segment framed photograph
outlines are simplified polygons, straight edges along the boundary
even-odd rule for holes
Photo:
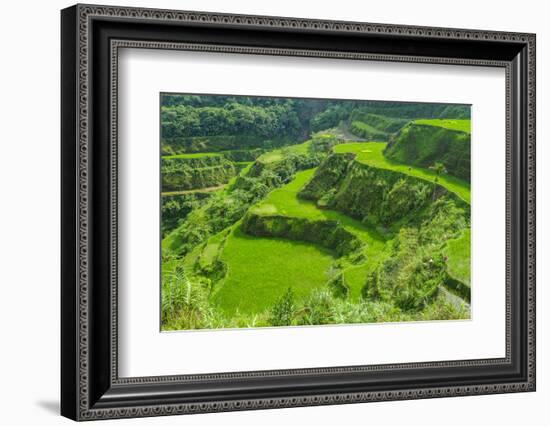
[[[61,412],[73,420],[85,420],[486,394],[535,390],[535,35],[531,34],[84,5],[77,5],[61,11],[62,89],[62,343]]]

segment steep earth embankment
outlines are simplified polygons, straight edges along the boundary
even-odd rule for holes
[[[431,167],[437,162],[443,164],[449,174],[464,180],[470,183],[470,133],[459,129],[464,129],[464,126],[450,126],[438,125],[450,120],[420,120],[405,126],[387,146],[384,153],[387,158],[394,161],[424,168]],[[451,120],[454,122],[469,122],[469,120]]]
[[[218,186],[226,183],[237,174],[237,170],[233,162],[221,155],[205,155],[196,157],[178,156],[163,157],[161,165],[162,183],[162,192],[170,192],[197,189]]]

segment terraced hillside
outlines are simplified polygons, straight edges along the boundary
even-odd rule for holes
[[[395,260],[391,255],[393,248],[391,242],[404,238],[397,229],[401,229],[403,222],[412,221],[410,206],[404,207],[405,215],[393,218],[401,225],[394,229],[377,227],[336,209],[345,207],[336,202],[333,210],[319,202],[324,194],[319,196],[316,202],[304,198],[304,190],[322,177],[323,167],[342,155],[328,158],[320,167],[298,172],[290,183],[269,193],[267,197],[250,208],[243,219],[226,231],[216,235],[187,258],[187,271],[191,275],[197,271],[214,278],[210,301],[225,314],[252,316],[265,321],[268,311],[287,288],[292,288],[295,299],[304,303],[313,290],[323,291],[334,278],[340,286],[334,291],[345,294],[348,301],[360,301],[363,295],[372,292],[380,292],[380,287],[390,288],[388,276],[374,279],[387,269],[387,262]],[[451,274],[451,270],[458,261],[464,263],[464,253],[455,253],[450,249],[456,237],[463,238],[459,231],[467,226],[467,215],[448,200],[440,195],[438,201],[440,205],[436,213],[426,205],[430,200],[430,194],[416,207],[428,221],[406,238],[415,240],[415,251],[424,253],[422,259],[431,255],[432,265],[435,257],[440,265],[426,275],[437,274],[438,284],[424,289],[425,297],[437,299],[438,289],[442,282],[448,292],[467,301],[464,292],[467,283],[457,285],[456,281],[468,281],[458,273]],[[450,236],[442,242],[419,243],[420,235],[438,234],[447,231]],[[351,170],[355,167],[364,168],[364,162],[348,156],[352,163]],[[440,255],[437,260],[436,252],[447,250],[448,264]],[[410,268],[411,259],[406,259],[400,269]],[[397,183],[401,173],[391,170]],[[411,303],[410,297],[401,296],[404,304]],[[435,223],[444,216],[448,219],[445,224]],[[400,292],[390,291],[391,299]],[[373,283],[369,286],[366,277],[371,277]],[[404,176],[414,180],[412,173]],[[368,184],[362,176],[361,182]],[[346,191],[339,191],[342,197]],[[339,150],[346,146],[338,145]],[[418,259],[413,262],[423,263]]]
[[[428,168],[424,168],[412,166],[394,161],[386,157],[384,153],[388,144],[384,142],[365,142],[363,143],[350,143],[337,145],[333,150],[338,153],[352,153],[356,155],[357,161],[378,168],[396,171],[410,176],[422,179],[429,182],[434,182],[437,178],[437,183],[458,196],[463,200],[470,203],[470,186],[468,182],[448,174],[438,175],[435,171]]]
[[[471,135],[471,121],[468,119],[419,119],[412,122],[417,125],[425,125],[445,128],[445,129],[458,131],[466,133]]]
[[[407,119],[388,117],[370,113],[366,113],[361,111],[354,111],[351,116],[350,132],[357,136],[361,137],[367,140],[376,140],[387,141],[404,126],[408,123]]]
[[[316,103],[309,105],[304,101],[297,116],[309,120],[304,129],[337,124],[314,133],[311,139],[283,146],[268,147],[257,141],[250,150],[220,148],[211,152],[183,152],[163,157],[163,181],[180,189],[163,194],[162,293],[162,329],[223,328],[456,319],[469,318],[470,286],[470,186],[468,180],[455,176],[456,169],[427,162],[423,147],[409,163],[393,158],[409,151],[410,135],[414,128],[430,128],[430,147],[441,131],[465,134],[468,120],[449,119],[442,114],[466,115],[463,107],[418,107],[417,114],[425,114],[423,119],[380,115],[385,109],[375,103],[353,110],[353,104]],[[263,105],[275,114],[283,114],[275,102],[264,99],[256,103],[247,98],[246,105]],[[201,103],[197,110],[199,118],[209,99],[186,99],[186,103]],[[184,144],[172,144],[168,138],[166,151],[186,149]],[[259,106],[255,106],[251,117],[267,119]],[[391,142],[364,141],[378,133]],[[203,168],[216,170],[216,178],[207,177]],[[357,123],[365,124],[363,136],[358,136]],[[386,108],[393,113],[401,110],[397,103]],[[411,114],[416,111],[408,103],[403,110]],[[221,117],[221,110],[210,110],[212,114]],[[445,151],[450,144],[441,138]],[[289,102],[285,114],[295,107]]]
[[[451,175],[465,181],[470,182],[470,159],[471,155],[470,144],[470,120],[453,120],[431,119],[429,120],[417,120],[413,121],[403,128],[388,145],[384,153],[388,159],[401,163],[425,168],[436,167],[438,163]]]
[[[162,157],[161,167],[162,187],[162,192],[175,192],[179,191],[199,189],[218,186],[228,182],[236,173],[236,169],[233,163],[220,154],[206,153],[201,154],[183,154]]]

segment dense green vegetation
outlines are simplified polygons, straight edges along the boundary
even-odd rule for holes
[[[304,218],[318,222],[323,221],[337,223],[344,229],[361,241],[362,254],[372,261],[376,259],[384,252],[385,238],[379,231],[372,227],[338,211],[325,208],[319,208],[316,203],[299,196],[306,183],[310,182],[316,170],[310,169],[296,174],[294,180],[282,187],[273,191],[262,201],[251,208],[250,213],[255,215],[274,216],[280,216],[300,219]],[[348,263],[343,272],[350,290],[350,296],[359,296],[361,288],[364,284],[364,276],[360,276],[360,271],[364,271],[364,266]],[[341,263],[346,259],[340,259]]]
[[[409,120],[400,118],[388,117],[370,113],[360,110],[354,110],[351,115],[351,123],[349,127],[351,133],[364,139],[369,140],[387,141],[404,126],[409,122]]]
[[[356,160],[362,163],[378,168],[392,170],[431,182],[436,182],[469,203],[470,201],[470,186],[468,182],[457,178],[449,174],[442,174],[438,175],[434,170],[427,168],[414,167],[393,161],[387,158],[384,154],[387,144],[382,142],[368,142],[364,143],[352,143],[340,144],[334,148],[335,152],[340,153],[350,152],[356,154]]]
[[[386,157],[397,162],[428,168],[438,163],[442,164],[448,174],[470,182],[470,120],[417,120],[407,125],[388,145],[384,153]]]
[[[386,140],[389,136],[389,134],[378,129],[367,123],[359,121],[352,121],[350,128],[350,132],[357,136],[367,140]]]
[[[274,326],[469,318],[470,260],[469,107],[459,105],[214,96],[168,95],[162,97],[161,113],[162,127],[162,329],[182,329]]]
[[[351,122],[358,121],[367,124],[387,134],[392,134],[398,132],[410,120],[402,118],[391,117],[375,114],[370,113],[363,110],[354,110],[351,115]]]
[[[444,252],[448,259],[448,271],[451,277],[452,277],[463,283],[469,287],[470,285],[470,257],[471,235],[470,228],[464,230],[461,236],[455,239],[450,240],[447,244],[446,250]]]
[[[426,125],[435,126],[467,133],[470,134],[471,132],[471,123],[469,119],[421,119],[419,120],[415,120],[413,124],[422,125]]]
[[[189,157],[178,155],[162,157],[161,169],[162,183],[162,192],[168,192],[179,191],[211,187],[226,183],[236,175],[236,169],[234,163],[220,155],[205,155]]]
[[[181,194],[163,194],[161,198],[162,235],[163,238],[171,231],[184,221],[187,216],[191,211],[199,208],[209,197],[209,193],[197,191],[195,192],[188,192]]]

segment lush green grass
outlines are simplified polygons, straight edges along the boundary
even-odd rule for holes
[[[222,243],[221,238],[217,238],[217,236],[213,236],[209,241],[201,253],[201,262],[205,265],[209,265],[213,263],[215,259],[218,254]]]
[[[267,153],[262,154],[258,159],[258,161],[266,164],[275,162],[279,161],[283,159],[283,154],[281,150],[274,150],[276,151],[271,151]]]
[[[180,158],[187,159],[191,159],[209,157],[213,157],[222,155],[220,153],[212,152],[206,152],[204,153],[189,153],[177,154],[164,156],[161,158],[166,159]]]
[[[413,121],[415,124],[424,125],[428,125],[440,127],[445,128],[451,130],[461,131],[467,133],[471,133],[471,120],[467,119],[422,119]]]
[[[366,142],[362,143],[349,143],[337,145],[333,148],[335,153],[353,153],[357,155],[356,160],[360,162],[374,167],[392,170],[396,171],[432,182],[437,178],[439,184],[457,195],[466,202],[470,203],[470,185],[466,182],[454,177],[447,175],[442,175],[438,177],[434,171],[427,169],[397,163],[388,159],[384,156],[383,152],[387,144],[384,142]]]
[[[339,126],[341,127],[336,127],[320,131],[313,134],[312,138],[316,139],[323,138],[336,138],[342,141],[354,142],[357,141],[365,141],[365,139],[351,133],[346,126]]]
[[[470,284],[470,273],[471,267],[470,256],[471,232],[468,227],[459,238],[448,241],[445,251],[445,253],[448,257],[447,264],[447,270],[451,276],[469,286]]]
[[[361,297],[361,292],[366,283],[366,280],[369,273],[374,270],[378,264],[379,260],[383,258],[386,250],[384,245],[369,245],[367,248],[367,261],[357,265],[348,265],[343,271],[346,283],[350,289],[350,297],[352,301],[359,301]]]
[[[470,183],[471,177],[471,138],[468,132],[456,130],[461,125],[469,120],[424,120],[426,121],[413,122],[401,130],[395,137],[392,143],[384,151],[385,158],[400,163],[428,169],[439,163],[445,167],[447,176],[452,176]]]
[[[383,240],[382,236],[362,223],[344,214],[337,211],[324,209],[319,209],[314,202],[298,198],[298,193],[302,188],[312,177],[316,169],[311,169],[298,172],[293,180],[288,184],[271,192],[262,202],[252,208],[256,213],[265,214],[278,214],[293,217],[303,217],[315,220],[319,219],[338,220],[344,227],[353,232],[364,241]]]
[[[357,109],[352,112],[352,113],[350,118],[352,122],[358,121],[369,125],[373,128],[379,131],[387,134],[396,132],[406,124],[410,120],[403,118],[399,118],[376,114],[369,113],[363,110]]]
[[[312,142],[308,140],[300,144],[293,145],[289,145],[282,148],[278,149],[262,154],[257,160],[265,164],[276,162],[282,160],[285,156],[285,154],[300,154],[304,155],[308,153],[308,148],[311,143]]]
[[[245,313],[260,313],[271,307],[285,292],[291,287],[297,299],[303,299],[309,295],[313,289],[323,287],[328,279],[327,272],[334,259],[331,253],[312,244],[275,238],[258,238],[244,234],[237,225],[227,239],[220,259],[227,264],[227,275],[213,295],[213,302],[227,313],[233,313],[237,311]]]
[[[294,154],[306,154],[308,153],[308,149],[311,142],[312,141],[308,140],[300,144],[290,145],[281,148],[285,153]]]
[[[382,131],[367,123],[360,121],[352,121],[350,128],[352,133],[358,135],[356,136],[374,138],[387,136],[387,132]]]
[[[239,177],[246,176],[246,175],[254,164],[254,162],[248,162],[239,172],[237,175],[230,179],[228,183],[226,185],[226,192],[230,191],[232,190],[234,185],[238,178]]]
[[[353,233],[366,244],[366,254],[368,264],[350,266],[345,268],[344,273],[347,282],[350,288],[352,297],[359,297],[361,289],[365,283],[365,272],[369,270],[384,253],[385,243],[384,236],[372,228],[338,211],[323,209],[319,209],[314,202],[298,198],[298,193],[301,189],[312,177],[316,169],[311,169],[297,173],[293,181],[286,185],[271,192],[267,198],[252,208],[255,213],[270,215],[278,214],[293,217],[303,217],[314,220],[336,220],[347,230]]]

